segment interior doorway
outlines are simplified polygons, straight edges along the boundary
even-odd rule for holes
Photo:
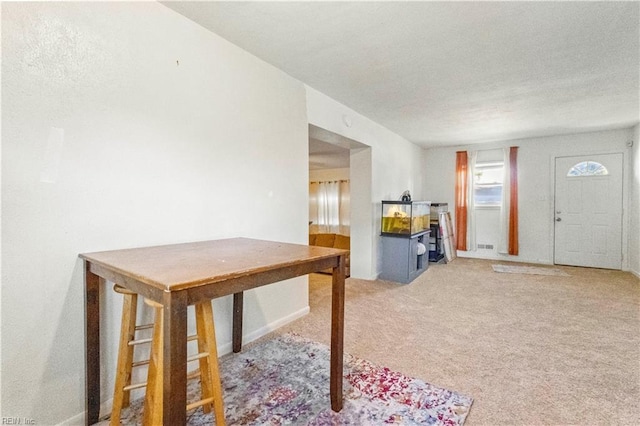
[[[623,154],[603,154],[584,156],[560,157],[555,159],[554,263],[564,265],[618,269],[622,269],[622,215],[623,193]]]
[[[362,143],[310,124],[309,129],[309,167],[310,185],[309,228],[310,234],[335,234],[334,243],[343,246],[347,244],[350,251],[348,270],[351,276],[358,278],[369,278],[372,265],[372,249],[371,224],[373,220],[371,208],[371,148]],[[342,210],[339,224],[316,223],[317,213],[311,193],[312,181],[315,186],[321,181],[328,182],[338,187],[342,186],[340,203]],[[317,238],[315,241],[317,245],[329,244],[330,236],[319,244]],[[349,189],[345,192],[345,185]]]
[[[350,150],[315,139],[309,139],[309,233],[313,235],[318,234],[337,234],[345,236],[350,236]]]

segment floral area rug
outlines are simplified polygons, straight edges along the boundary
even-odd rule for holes
[[[491,266],[495,272],[504,273],[528,274],[533,275],[563,276],[568,276],[570,275],[560,269],[540,267],[526,266],[507,265],[495,264]]]
[[[292,334],[288,334],[252,346],[241,353],[222,357],[220,365],[224,395],[226,424],[231,425],[372,425],[388,424],[409,425],[463,425],[472,403],[472,399],[455,392],[433,386],[423,381],[411,378],[361,359],[345,354],[343,387],[344,405],[340,413],[335,413],[330,409],[329,386],[329,367],[330,351],[328,347]],[[137,400],[124,410],[121,419],[123,424],[139,424],[142,417],[142,400]],[[214,424],[213,414],[204,414],[200,408],[187,414],[189,425]],[[188,401],[199,399],[200,386],[198,380],[191,380],[188,385]]]

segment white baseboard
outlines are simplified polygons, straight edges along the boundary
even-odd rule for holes
[[[289,315],[272,322],[254,331],[243,336],[243,344],[249,343],[295,320],[304,316],[310,312],[310,308],[307,304],[307,306]],[[84,425],[86,412],[82,412],[60,423],[55,426],[71,426]],[[232,342],[226,342],[221,345],[218,345],[218,356],[227,354],[232,352]],[[113,398],[110,399],[101,403],[100,408],[100,416],[110,412],[113,404]]]
[[[495,253],[491,252],[485,253],[481,253],[470,251],[465,252],[463,251],[457,251],[457,256],[461,258],[477,259],[486,260],[497,261],[512,262],[527,263],[545,265],[551,265],[555,264],[552,261],[540,259],[532,259],[514,256],[506,255],[502,255]]]
[[[87,412],[83,412],[62,422],[57,424],[56,426],[73,426],[84,425],[85,423],[85,413]],[[102,411],[103,409],[101,404],[101,406],[101,412],[104,412]],[[110,412],[110,407],[109,410]]]
[[[247,344],[295,320],[304,316],[310,312],[309,305],[297,311],[270,323],[254,331],[243,336],[243,344]],[[232,342],[230,341],[218,346],[218,355],[224,355],[232,352]]]
[[[549,265],[556,265],[551,261],[538,259],[534,259],[518,258],[514,256],[505,256],[480,254],[473,252],[464,252],[458,251],[457,253],[459,258],[478,259],[496,261],[513,262],[528,263],[532,264]],[[640,278],[640,272],[624,267],[620,270],[627,272],[629,272],[639,278]]]

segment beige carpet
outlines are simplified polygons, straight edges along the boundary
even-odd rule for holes
[[[640,280],[629,273],[583,268],[557,267],[571,276],[496,274],[489,261],[459,258],[448,264],[432,264],[427,271],[411,284],[405,285],[381,281],[347,280],[345,351],[438,386],[457,391],[475,398],[466,425],[640,425]],[[330,276],[313,275],[310,281],[310,314],[276,331],[276,335],[292,331],[321,342],[329,344]]]

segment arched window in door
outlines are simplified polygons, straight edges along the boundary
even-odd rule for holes
[[[605,166],[598,162],[592,161],[584,161],[574,165],[567,174],[568,177],[599,176],[608,175],[609,173]]]

